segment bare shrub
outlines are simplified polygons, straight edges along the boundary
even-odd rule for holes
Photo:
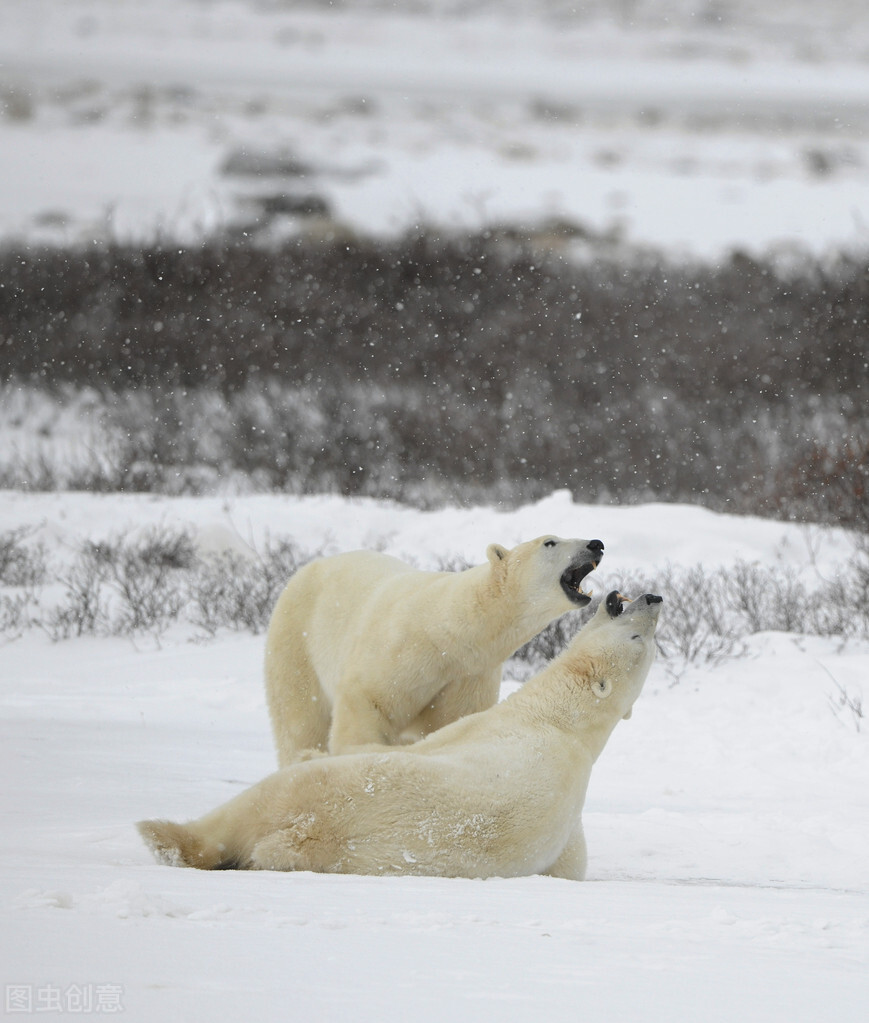
[[[823,635],[839,635],[846,638],[869,638],[869,532],[857,536],[854,555],[842,576],[828,583],[821,593],[821,599],[813,607],[813,631]]]
[[[99,547],[88,543],[82,550],[70,569],[61,579],[64,589],[64,601],[47,612],[43,625],[53,641],[95,634],[106,629],[108,618],[106,591],[107,566],[104,554]]]
[[[222,628],[260,633],[266,628],[276,601],[291,575],[318,554],[303,551],[290,540],[269,541],[255,558],[245,557],[233,552],[225,552],[202,559],[189,578],[187,592],[189,618],[194,625],[213,636]]]
[[[137,537],[85,543],[69,570],[62,579],[64,590],[63,600],[49,611],[45,619],[45,627],[54,640],[90,634],[124,635],[144,631],[160,633],[181,616],[185,601],[181,580],[182,574],[193,566],[193,545],[189,534],[154,528]]]
[[[741,629],[746,633],[769,631],[795,632],[810,631],[816,620],[812,610],[819,593],[807,594],[804,585],[794,570],[783,567],[771,568],[738,560],[729,576],[731,598],[734,611],[739,615]]]
[[[8,588],[14,592],[0,594],[0,635],[7,637],[21,633],[33,623],[41,589],[46,580],[48,561],[44,545],[40,543],[30,544],[26,542],[34,531],[26,526],[0,533],[0,586]]]
[[[253,559],[229,552],[201,558],[196,555],[190,534],[156,527],[136,537],[84,543],[62,580],[63,598],[38,621],[55,641],[83,635],[126,635],[141,632],[161,633],[174,623],[186,621],[212,635],[223,628],[261,632],[267,624],[278,596],[293,572],[317,554],[303,551],[290,540],[269,540]],[[4,598],[0,620],[12,629],[23,623],[18,607]]]
[[[723,510],[837,522],[866,530],[866,336],[869,273],[860,255],[784,267],[739,253],[716,266],[671,263],[642,251],[576,263],[534,244],[534,231],[446,237],[421,233],[393,240],[292,241],[267,249],[219,237],[194,247],[97,245],[81,250],[0,251],[0,377],[49,390],[66,384],[99,389],[105,397],[108,440],[100,457],[75,469],[0,464],[0,483],[44,487],[202,492],[234,481],[256,489],[376,495],[421,504],[496,500],[516,504],[564,487],[583,500],[698,502]]]
[[[666,568],[655,572],[653,577],[637,572],[627,573],[621,584],[621,590],[627,597],[635,597],[646,592],[655,592],[665,596],[665,611],[658,626],[656,637],[659,653],[671,674],[676,674],[689,664],[719,663],[737,651],[739,634],[729,627],[727,602],[730,588],[724,571],[707,571],[700,566],[685,569]],[[586,609],[569,613],[554,621],[515,655],[520,660],[528,660],[536,664],[544,662],[559,654],[587,620],[596,612],[600,601],[595,601]]]
[[[47,555],[44,545],[40,543],[27,545],[26,541],[33,531],[26,526],[0,533],[0,585],[15,587],[34,587],[44,583],[47,570]]]
[[[10,595],[0,593],[0,636],[10,638],[21,634],[33,624],[33,610],[36,599],[32,591],[28,590]]]
[[[536,668],[541,666],[559,654],[569,643],[582,626],[591,616],[597,608],[597,602],[585,609],[568,612],[548,625],[513,655],[516,660],[530,664]]]
[[[232,552],[197,557],[189,533],[154,528],[139,535],[84,544],[61,580],[62,598],[46,611],[41,608],[35,587],[18,587],[19,592],[0,594],[0,633],[9,634],[40,624],[55,640],[98,634],[124,635],[144,631],[159,634],[175,622],[188,623],[211,637],[223,629],[263,632],[279,595],[294,571],[324,552],[305,550],[290,538],[269,539],[249,557]],[[854,559],[840,578],[808,591],[793,570],[744,562],[712,570],[699,566],[627,573],[619,586],[628,597],[655,591],[666,598],[657,636],[659,650],[666,672],[676,680],[690,666],[714,664],[741,654],[747,636],[767,631],[869,639],[869,537],[860,537]],[[595,601],[588,608],[561,616],[514,654],[515,666],[536,668],[559,654],[598,607]],[[446,554],[435,560],[436,569],[458,572],[470,566],[464,557]],[[43,568],[22,578],[42,578]],[[13,550],[21,537],[8,541]]]
[[[745,631],[735,630],[729,613],[732,585],[728,571],[724,569],[708,570],[699,565],[686,568],[667,567],[656,573],[653,580],[642,574],[630,576],[627,582],[629,596],[644,592],[656,592],[665,597],[664,610],[656,634],[658,648],[671,674],[675,675],[685,666],[691,664],[718,664],[737,652],[739,641]]]
[[[851,564],[851,568],[853,589],[852,598],[859,607],[863,609],[864,615],[869,613],[869,532],[862,535],[857,539],[855,557]]]
[[[834,522],[869,534],[869,437],[854,436],[825,443],[814,441],[806,450],[799,452],[792,462],[782,466],[777,473],[776,496],[781,508],[791,513],[798,511],[802,517],[817,521]]]
[[[151,529],[135,540],[118,543],[104,550],[107,581],[115,592],[115,613],[110,623],[112,633],[121,634],[142,631],[160,632],[178,619],[186,601],[178,572],[191,569],[194,558],[192,538],[185,532]]]
[[[432,570],[436,571],[451,572],[460,572],[472,567],[474,563],[462,555],[453,553],[441,553],[435,557],[433,564]]]
[[[676,681],[690,665],[717,664],[741,654],[746,638],[763,631],[869,638],[869,600],[854,599],[855,588],[869,585],[869,557],[859,556],[843,579],[807,592],[797,573],[784,567],[737,562],[732,567],[708,570],[699,565],[686,568],[665,567],[651,575],[641,572],[627,573],[621,585],[623,592],[632,597],[644,592],[658,592],[666,598],[656,637],[660,656],[667,673]],[[517,660],[537,665],[557,655],[594,611],[596,604],[583,612],[567,614],[554,622],[515,655]]]
[[[831,676],[835,687],[834,692],[828,698],[830,706],[834,714],[842,720],[843,716],[854,728],[857,732],[861,732],[864,715],[862,694],[850,692],[837,680]]]

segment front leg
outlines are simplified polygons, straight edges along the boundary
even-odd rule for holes
[[[502,672],[500,667],[484,675],[463,678],[450,682],[439,691],[410,724],[420,739],[455,721],[467,716],[491,708],[499,699]]]
[[[579,819],[560,854],[553,864],[542,873],[550,876],[580,881],[585,880],[587,865],[587,848],[581,821]]]
[[[377,699],[362,691],[352,691],[352,684],[349,692],[345,692],[336,698],[329,737],[329,751],[333,754],[360,751],[359,747],[371,750],[393,747],[399,741],[396,726]]]

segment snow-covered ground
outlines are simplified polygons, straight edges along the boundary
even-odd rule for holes
[[[72,242],[96,238],[193,237],[228,227],[268,232],[353,230],[388,235],[421,223],[449,229],[518,223],[547,234],[547,220],[566,226],[574,238],[651,246],[713,258],[734,248],[823,251],[866,245],[869,231],[869,29],[864,0],[785,0],[759,5],[751,0],[589,0],[585,3],[530,2],[298,3],[261,0],[3,0],[0,17],[0,237]],[[316,215],[281,214],[295,202]]]
[[[869,739],[865,722],[836,703],[841,686],[855,702],[869,696],[869,643],[775,633],[754,635],[742,657],[710,667],[689,666],[678,683],[657,663],[630,720],[619,725],[592,776],[585,816],[590,858],[589,879],[584,885],[540,877],[488,881],[186,871],[155,865],[132,826],[143,816],[195,816],[269,772],[274,764],[261,681],[262,637],[224,633],[207,642],[180,628],[159,638],[84,638],[54,644],[34,630],[0,646],[0,742],[4,779],[0,817],[0,958],[5,1011],[99,1011],[118,1008],[135,1021],[340,1020],[645,1021],[698,1020],[755,1023],[856,1023],[865,1019],[869,990]],[[318,497],[170,498],[0,493],[0,533],[28,524],[46,546],[59,573],[79,543],[153,525],[192,528],[203,546],[260,544],[267,535],[290,535],[305,548],[373,546],[426,563],[449,553],[480,560],[487,541],[511,542],[546,532],[604,538],[607,557],[590,581],[601,594],[632,569],[679,565],[727,566],[738,558],[802,570],[806,588],[836,577],[853,553],[848,534],[674,506],[609,507],[576,505],[563,492],[511,512],[482,508],[422,512],[376,501]]]

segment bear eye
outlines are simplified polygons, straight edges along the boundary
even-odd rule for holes
[[[553,539],[549,539],[544,542],[544,546],[549,547],[553,547],[557,545],[557,541]]]

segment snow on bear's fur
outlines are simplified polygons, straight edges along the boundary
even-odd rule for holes
[[[630,715],[655,654],[655,630],[662,598],[648,593],[624,606],[623,598],[613,591],[564,652],[514,694],[495,706],[454,722],[406,750],[347,754],[313,759],[283,768],[199,820],[184,825],[150,820],[137,825],[146,843],[163,863],[207,869],[222,867],[370,874],[412,874],[467,877],[516,876],[542,873],[579,880],[585,877],[586,851],[580,816],[592,767],[618,721]]]
[[[414,741],[463,716],[492,706],[498,698],[503,662],[555,618],[590,601],[579,585],[604,555],[602,542],[544,536],[509,549],[494,543],[487,548],[487,563],[459,572],[424,572],[381,552],[357,551],[320,559],[305,566],[292,577],[276,604],[266,638],[265,670],[268,705],[280,766],[291,764],[301,751],[312,749],[336,753]]]

